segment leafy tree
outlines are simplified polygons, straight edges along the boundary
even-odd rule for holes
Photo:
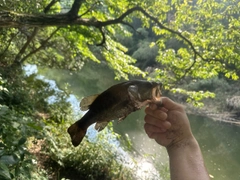
[[[117,35],[125,36],[131,34],[129,27],[136,31],[131,24],[133,18],[136,17],[142,20],[142,27],[149,28],[151,27],[158,37],[154,43],[159,46],[159,53],[156,59],[159,64],[159,68],[152,74],[151,79],[163,81],[167,89],[174,91],[178,91],[190,95],[189,101],[194,99],[198,101],[202,97],[206,97],[213,96],[213,94],[206,92],[199,98],[193,95],[197,93],[187,91],[183,89],[176,88],[186,76],[192,77],[193,79],[210,78],[222,73],[228,78],[238,79],[239,59],[239,5],[238,1],[210,0],[204,1],[200,0],[190,1],[185,0],[179,1],[172,0],[164,1],[106,1],[102,0],[98,1],[93,0],[89,1],[75,0],[70,2],[57,0],[47,1],[38,1],[27,0],[19,2],[10,2],[2,1],[1,6],[0,21],[1,33],[5,36],[1,36],[1,40],[5,42],[1,49],[2,64],[9,65],[28,62],[46,66],[72,69],[76,70],[81,68],[84,60],[89,59],[97,62],[106,61],[109,66],[114,69],[118,79],[121,77],[128,78],[127,74],[140,75],[145,76],[145,73],[133,65],[137,61],[126,54],[127,49],[117,41]],[[165,43],[173,40],[182,44],[181,48],[173,49]]]
[[[214,77],[223,74],[228,78],[235,80],[239,79],[239,46],[238,42],[239,36],[239,8],[240,4],[236,1],[227,2],[223,1],[210,1],[172,1],[172,5],[169,4],[173,10],[169,13],[167,18],[166,18],[168,26],[176,32],[176,38],[181,41],[186,45],[176,50],[168,49],[165,44],[166,39],[172,38],[172,35],[165,29],[157,27],[159,26],[154,27],[155,33],[164,35],[165,39],[160,39],[158,43],[160,47],[160,52],[157,61],[164,65],[165,70],[159,69],[159,78],[163,77],[164,81],[168,84],[179,82],[178,84],[184,82],[181,81],[184,77],[189,76],[195,79],[205,79]],[[199,100],[207,96],[213,96],[213,94],[207,92],[205,93],[198,93],[186,91],[178,88],[173,88],[172,90],[190,95],[189,101],[198,99]],[[158,7],[156,4],[151,7]]]

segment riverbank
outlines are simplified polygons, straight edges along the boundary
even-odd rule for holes
[[[212,119],[216,121],[219,121],[236,125],[240,126],[240,117],[237,117],[235,113],[227,111],[220,112],[212,111],[210,107],[207,106],[207,105],[202,108],[198,108],[190,105],[188,104],[189,105],[184,105],[186,106],[186,110],[188,114],[195,115],[203,117],[206,117]]]
[[[195,81],[191,81],[183,83],[180,88],[186,89],[190,91],[209,91],[216,94],[214,98],[208,98],[203,100],[204,106],[202,107],[196,107],[189,103],[186,103],[187,96],[182,94],[167,92],[166,95],[176,101],[184,105],[188,114],[194,115],[211,118],[216,121],[219,121],[229,123],[236,125],[240,125],[240,81],[235,81],[224,78],[215,77],[211,79],[204,79]]]

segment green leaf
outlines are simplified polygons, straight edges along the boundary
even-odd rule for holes
[[[7,180],[11,180],[12,179],[10,173],[9,169],[8,168],[4,163],[0,162],[0,179],[5,180],[6,179]],[[3,178],[5,179],[2,179]]]
[[[0,158],[0,163],[3,163],[7,165],[12,165],[18,163],[18,157],[15,155],[5,155]]]
[[[4,143],[0,142],[0,147],[6,147]]]
[[[40,130],[39,131],[43,129],[42,126],[39,126],[34,123],[28,123],[27,125],[32,128],[36,130]]]
[[[26,137],[23,137],[19,140],[18,144],[19,146],[23,145],[26,141],[27,140]]]
[[[9,108],[7,106],[3,105],[0,104],[0,116],[6,115],[7,111],[8,113]]]

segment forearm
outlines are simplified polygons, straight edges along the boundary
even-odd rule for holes
[[[180,143],[167,148],[170,160],[170,162],[171,180],[208,180],[210,179],[206,169],[204,165],[204,163],[200,148],[197,142],[194,137],[189,140],[183,143]]]

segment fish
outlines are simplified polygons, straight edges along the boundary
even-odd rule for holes
[[[87,111],[85,115],[79,120],[70,126],[67,130],[71,138],[72,143],[75,147],[79,145],[83,139],[86,133],[89,126],[95,123],[95,129],[99,132],[103,130],[107,126],[110,121],[118,119],[119,122],[123,120],[131,113],[142,108],[150,103],[155,102],[159,102],[162,94],[161,92],[162,84],[160,83],[143,80],[131,80],[116,84],[112,86],[100,94],[88,96],[82,99],[80,103],[80,109],[83,111]]]

